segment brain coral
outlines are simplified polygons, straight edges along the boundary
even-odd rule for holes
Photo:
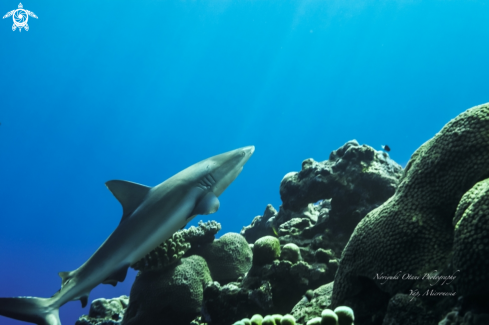
[[[248,272],[252,265],[252,252],[247,242],[244,237],[237,233],[227,233],[210,244],[206,245],[195,253],[205,258],[211,273],[213,280],[226,283],[230,281],[234,280]]]
[[[390,298],[397,293],[405,293],[413,286],[413,281],[372,281],[379,276],[394,275],[399,271],[416,275],[443,269],[448,264],[452,251],[454,236],[453,218],[462,196],[478,182],[489,176],[489,104],[484,104],[470,109],[456,117],[431,139],[422,145],[412,156],[403,174],[395,195],[382,205],[372,211],[359,223],[344,250],[334,283],[332,305],[337,306],[349,301],[348,305],[354,308],[368,295],[373,302],[374,289]],[[484,221],[484,229],[476,231],[473,222],[479,217],[480,211],[485,211],[487,204],[484,199],[474,204],[473,209],[479,206],[479,210],[461,217],[456,232],[456,242],[455,259],[462,263],[476,263],[478,253],[462,257],[457,250],[466,252],[475,246],[465,242],[467,236],[482,235],[488,223]],[[478,286],[476,271],[467,269],[463,276],[473,280],[472,286]],[[482,237],[473,237],[477,243]],[[480,192],[481,188],[477,188],[473,191]],[[482,252],[487,257],[487,249]]]
[[[266,236],[257,240],[254,245],[253,250],[253,264],[258,265],[263,265],[271,263],[276,259],[278,259],[281,253],[280,244],[279,240],[275,237],[271,236]]]
[[[463,196],[461,201],[457,209],[454,220],[455,231],[453,260],[454,268],[460,270],[460,276],[457,280],[457,289],[460,294],[464,296],[471,295],[480,295],[489,292],[489,275],[487,270],[489,269],[489,179],[485,179],[477,184]]]

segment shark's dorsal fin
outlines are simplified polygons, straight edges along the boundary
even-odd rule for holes
[[[129,266],[130,265],[126,265],[121,268],[115,271],[106,279],[101,283],[106,284],[111,284],[112,286],[116,286],[117,282],[122,282],[125,280]]]
[[[206,215],[214,213],[219,209],[220,203],[218,199],[213,192],[208,192],[196,205],[194,209],[191,214],[192,216],[197,214],[202,215]]]
[[[57,274],[61,277],[62,281],[61,287],[62,287],[73,277],[74,271],[70,271],[68,272],[60,272]]]
[[[136,210],[139,205],[140,205],[151,188],[143,185],[131,182],[119,180],[113,180],[105,183],[107,187],[118,200],[121,204],[123,208],[123,215],[120,222],[122,222]]]

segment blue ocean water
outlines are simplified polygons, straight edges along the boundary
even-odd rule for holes
[[[221,233],[238,232],[270,203],[279,209],[279,182],[287,172],[300,170],[303,159],[327,160],[330,152],[353,138],[380,150],[383,143],[391,146],[390,156],[403,166],[420,145],[435,135],[448,121],[471,106],[489,101],[489,47],[488,2],[483,0],[422,1],[412,0],[373,1],[313,0],[256,1],[252,0],[86,1],[70,2],[49,0],[23,2],[23,7],[39,16],[28,20],[29,31],[12,31],[12,17],[0,20],[0,296],[52,296],[60,287],[58,272],[76,269],[95,251],[120,222],[121,206],[104,185],[107,180],[122,179],[153,186],[199,160],[243,146],[256,145],[256,151],[238,178],[221,197],[221,209],[214,215],[196,217],[192,224],[213,219],[223,224]],[[109,298],[128,294],[136,272],[131,270],[125,282],[114,287],[102,284],[91,292],[89,301],[101,297]],[[89,309],[82,309],[78,301],[63,306],[60,311],[63,325],[72,324]],[[0,4],[1,15],[17,8],[18,2],[4,0]],[[23,323],[0,317],[0,324],[14,325]]]

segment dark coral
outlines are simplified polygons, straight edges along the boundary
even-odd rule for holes
[[[167,240],[154,249],[140,260],[131,266],[133,269],[141,271],[152,270],[166,267],[178,261],[191,249],[196,250],[202,245],[214,242],[215,234],[221,229],[221,225],[215,221],[209,221],[205,223],[199,220],[198,227],[191,226],[190,228],[181,230],[173,234],[172,237]]]
[[[180,259],[173,267],[168,267],[163,269],[149,270],[139,273],[132,287],[130,295],[130,302],[123,320],[122,325],[158,325],[163,323],[169,325],[188,325],[194,318],[200,314],[204,287],[207,282],[211,281],[210,272],[205,261],[202,257],[196,255]]]
[[[477,288],[487,288],[487,280],[483,277],[481,269],[489,258],[483,235],[487,225],[486,200],[479,195],[485,191],[483,183],[476,184],[489,176],[489,105],[485,104],[469,109],[451,121],[434,137],[421,146],[412,156],[405,170],[395,195],[360,221],[343,252],[338,271],[335,277],[332,306],[347,304],[355,310],[359,324],[375,324],[371,316],[386,308],[388,300],[380,297],[394,297],[398,294],[406,294],[415,289],[425,290],[430,285],[425,281],[372,281],[376,274],[393,275],[399,272],[422,276],[429,272],[446,275],[457,271],[453,266],[464,269],[465,280],[453,283],[454,289],[468,295],[475,293]],[[438,311],[438,321],[442,311],[433,305],[433,299],[423,299],[424,308]],[[371,300],[386,301],[373,308],[364,308]],[[457,221],[456,228],[451,224],[454,217]],[[389,306],[394,309],[398,303],[393,302]],[[461,197],[476,185],[468,194],[466,198]],[[439,298],[439,303],[444,304],[444,300]],[[455,214],[460,201],[459,212]]]
[[[222,287],[215,285],[209,286],[204,293],[204,308],[207,320],[217,325],[230,323],[257,313],[266,314],[286,314],[303,297],[307,290],[314,289],[333,280],[338,264],[336,257],[340,254],[357,222],[371,210],[384,202],[394,191],[403,169],[385,154],[365,145],[361,146],[355,141],[351,141],[329,155],[330,159],[323,162],[316,162],[311,159],[304,161],[302,171],[298,173],[289,173],[283,178],[280,190],[283,203],[278,213],[270,204],[266,208],[264,214],[255,218],[250,226],[244,227],[241,233],[250,244],[262,241],[267,238],[277,237],[281,247],[293,244],[295,255],[301,256],[291,262],[287,252],[278,260],[274,257],[262,262],[257,262],[242,280]],[[258,256],[254,256],[254,260],[258,260]]]
[[[331,249],[339,255],[357,224],[366,214],[383,203],[394,193],[402,173],[402,167],[390,159],[387,153],[375,150],[367,145],[360,146],[356,140],[352,140],[331,153],[328,160],[321,162],[317,162],[312,159],[303,160],[301,171],[288,173],[283,179],[280,186],[280,193],[283,203],[278,213],[270,204],[266,209],[263,215],[255,218],[250,226],[244,227],[241,233],[251,244],[260,237],[267,235],[278,235],[282,244],[294,243],[301,247]],[[312,261],[313,252],[304,256],[306,260]]]
[[[331,199],[331,209],[329,217],[334,224],[335,231],[351,234],[356,224],[370,211],[381,204],[394,194],[402,171],[401,167],[388,157],[387,153],[375,150],[367,145],[360,146],[356,140],[352,140],[330,154],[329,161],[317,162],[312,159],[303,160],[301,172],[295,173],[290,173],[285,176],[280,185],[280,192],[284,209],[299,212],[309,204],[326,199]]]
[[[222,284],[235,280],[244,275],[251,268],[252,262],[253,254],[249,246],[244,237],[236,233],[227,233],[212,243],[202,246],[202,248],[195,250],[195,254],[202,256],[206,261],[210,270],[213,281],[218,281]]]

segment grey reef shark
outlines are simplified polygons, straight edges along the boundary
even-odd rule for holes
[[[150,187],[130,182],[118,180],[107,181],[106,186],[120,202],[123,208],[123,215],[119,225],[90,258],[76,270],[69,272],[59,272],[62,279],[61,289],[50,298],[26,297],[0,298],[0,315],[40,325],[62,325],[59,316],[59,308],[71,300],[80,300],[83,308],[87,305],[88,297],[91,290],[101,283],[115,285],[125,279],[128,268],[183,227],[197,215],[207,215],[217,211],[220,204],[218,198],[240,173],[254,151],[254,146],[248,146],[221,154],[201,161],[183,170],[155,187]]]

